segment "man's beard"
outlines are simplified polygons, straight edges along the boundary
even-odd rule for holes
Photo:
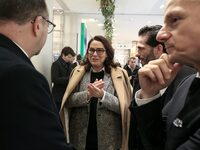
[[[145,58],[144,59],[145,64],[144,65],[149,63],[149,61],[154,60],[156,59],[153,52],[153,49],[152,49],[147,57]]]

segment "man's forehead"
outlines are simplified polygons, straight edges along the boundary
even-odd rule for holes
[[[144,44],[138,41],[137,43],[137,47],[140,48],[144,48],[146,46]]]
[[[137,58],[132,58],[129,60],[135,60]]]
[[[165,8],[164,18],[164,22],[166,22],[168,18],[169,20],[173,15],[180,14],[178,15],[182,14],[182,15],[184,14],[198,11],[199,13],[200,5],[200,0],[167,0],[166,9]]]
[[[147,36],[139,36],[138,39],[137,43],[137,47],[142,47],[140,48],[145,47],[146,42],[147,40]]]
[[[192,4],[196,4],[194,5],[199,4],[200,4],[200,0],[165,0],[167,1],[166,5],[166,9],[167,8],[171,6],[175,6],[179,5],[177,6],[183,5],[184,5],[184,4],[188,6]]]

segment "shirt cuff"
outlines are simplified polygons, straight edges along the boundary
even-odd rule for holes
[[[152,97],[143,99],[140,98],[141,90],[141,89],[137,91],[135,95],[135,101],[138,106],[141,106],[150,102],[160,97],[162,95],[159,93],[156,95]]]

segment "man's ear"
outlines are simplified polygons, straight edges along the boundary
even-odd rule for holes
[[[62,58],[65,57],[65,56],[62,52],[61,55]]]
[[[155,58],[159,58],[164,52],[163,51],[163,46],[160,44],[159,44],[155,47],[154,48],[154,55],[157,57]]]
[[[41,28],[42,19],[41,21],[42,18],[39,16],[37,17],[36,17],[33,23],[33,29],[32,27],[33,31],[33,33],[36,37],[40,32],[39,32]]]

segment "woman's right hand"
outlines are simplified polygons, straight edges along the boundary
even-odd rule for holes
[[[104,82],[101,78],[100,80],[97,80],[93,83],[89,83],[87,87],[88,95],[88,99],[90,99],[92,97],[102,98],[104,93],[103,86],[104,88]]]

